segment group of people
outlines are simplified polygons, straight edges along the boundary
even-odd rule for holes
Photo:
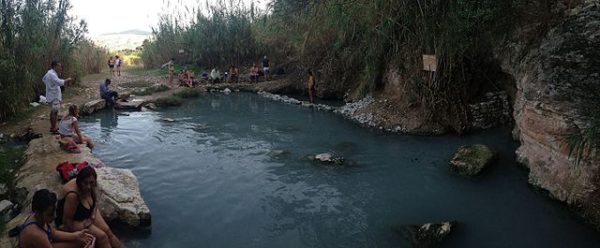
[[[220,70],[215,67],[209,73],[205,72],[202,73],[200,78],[196,78],[193,72],[184,67],[178,75],[179,86],[195,87],[200,82],[197,80],[204,80],[213,83],[225,82],[232,83],[238,83],[240,80],[240,70],[235,64],[231,64],[226,72],[222,76]],[[262,72],[255,62],[250,68],[250,72],[249,74],[251,82],[257,83],[260,76],[265,75],[265,81],[269,81],[271,76],[270,67],[270,61],[265,55],[262,62]],[[167,68],[169,76],[168,79],[168,83],[171,88],[175,86],[174,81],[176,73],[175,64],[175,58],[171,58],[168,62],[164,63],[160,68]]]
[[[62,64],[57,61],[52,61],[49,69],[42,79],[46,87],[46,92],[45,96],[47,101],[51,105],[50,118],[50,132],[54,134],[59,134],[63,138],[71,139],[77,143],[86,143],[88,147],[93,148],[93,144],[90,139],[82,135],[78,125],[79,110],[76,104],[69,106],[69,114],[61,118],[59,123],[58,116],[62,99],[62,91],[61,87],[65,87],[65,83],[72,81],[72,78],[60,79],[57,74],[62,71]]]
[[[215,66],[209,73],[203,72],[200,79],[213,83],[225,82],[232,83],[238,83],[240,73],[239,68],[232,64],[222,77],[220,72]],[[262,72],[256,63],[252,64],[249,75],[250,77],[250,82],[257,83],[262,73],[265,77],[265,81],[269,81],[271,76],[270,61],[267,56],[264,56],[262,62]],[[197,86],[198,82],[193,72],[184,67],[179,74],[180,85],[191,87]],[[316,80],[313,71],[309,69],[308,71],[307,90],[310,102],[314,103]],[[162,65],[161,68],[167,68],[169,73],[169,86],[174,88],[173,81],[175,73],[175,59],[171,58],[168,62]]]
[[[112,76],[121,76],[121,67],[123,63],[123,59],[116,55],[115,57],[111,56],[107,62],[107,64],[110,70]]]
[[[19,247],[23,248],[44,247],[83,247],[88,248],[97,247],[102,248],[123,247],[122,243],[114,234],[101,215],[98,206],[98,198],[96,190],[97,184],[97,175],[93,167],[87,166],[80,170],[75,178],[66,183],[58,194],[46,189],[40,189],[34,193],[31,206],[32,213],[28,216],[24,222],[11,231],[11,235],[18,236]]]
[[[76,177],[64,184],[58,195],[45,188],[34,192],[30,216],[21,224],[11,230],[11,236],[18,236],[19,247],[97,247],[106,248],[123,246],[119,239],[113,233],[101,215],[98,207],[97,186],[97,175],[95,169],[89,165],[78,171]],[[50,121],[50,132],[59,135],[61,139],[68,139],[74,142],[86,144],[91,150],[94,146],[90,139],[82,134],[78,126],[79,109],[77,105],[69,106],[68,113],[58,121],[58,115],[62,98],[62,91],[60,87],[73,80],[70,78],[62,79],[58,76],[62,69],[61,63],[57,61],[52,61],[50,68],[42,79],[46,87],[46,99],[51,104]],[[116,97],[116,92],[108,91],[107,87],[111,80],[107,78],[103,83],[106,87],[100,89],[102,95]]]

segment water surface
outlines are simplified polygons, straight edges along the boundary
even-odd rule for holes
[[[334,114],[270,101],[253,94],[238,93],[229,95],[209,95],[187,102],[183,106],[158,112],[135,112],[125,116],[107,110],[83,120],[82,130],[98,143],[94,153],[110,166],[131,169],[139,179],[141,191],[152,213],[152,234],[143,237],[121,234],[128,245],[146,247],[406,247],[410,245],[393,228],[398,225],[458,219],[460,226],[441,247],[600,247],[599,235],[583,224],[561,204],[530,188],[527,183],[527,172],[515,163],[514,151],[516,147],[507,129],[497,129],[467,136],[423,137],[397,135],[360,127]],[[500,152],[500,161],[477,178],[458,177],[448,166],[448,160],[459,146],[474,143],[485,143]],[[304,159],[305,155],[335,151],[354,163],[347,167],[318,166]],[[163,122],[161,118],[174,118],[176,122]]]

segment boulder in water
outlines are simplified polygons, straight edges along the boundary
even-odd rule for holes
[[[309,156],[308,159],[310,160],[319,162],[325,164],[333,164],[340,165],[344,163],[344,158],[339,156],[337,156],[331,153],[322,153],[313,156]]]
[[[230,94],[232,92],[229,88],[225,88],[223,91],[224,94]]]
[[[93,113],[105,108],[106,107],[106,103],[104,99],[98,99],[86,103],[82,105],[80,109],[80,113],[83,115],[90,115]]]
[[[97,181],[100,194],[100,211],[107,221],[118,220],[132,227],[147,227],[151,225],[151,216],[150,211],[140,194],[138,181],[134,174],[129,170],[125,169],[119,169],[107,167],[97,168],[98,181]]]
[[[456,221],[446,221],[448,222],[432,223],[428,223],[420,225],[410,225],[402,226],[400,230],[405,237],[412,243],[413,247],[432,247],[443,240],[446,237],[456,228]]]
[[[491,164],[495,160],[496,156],[496,152],[490,148],[484,145],[478,144],[473,145],[461,146],[458,150],[453,158],[450,163],[461,175],[466,176],[474,176],[478,174],[486,167]]]
[[[290,151],[284,150],[272,150],[268,152],[267,155],[272,158],[281,158],[287,156],[288,156],[292,153]]]

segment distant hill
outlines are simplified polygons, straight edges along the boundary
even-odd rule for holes
[[[92,38],[98,45],[104,46],[113,51],[117,50],[130,49],[134,49],[142,45],[143,41],[151,36],[151,32],[146,31],[137,29],[128,30],[119,32],[102,34],[98,36]]]
[[[143,35],[147,36],[151,34],[151,32],[143,30],[137,29],[130,29],[132,30],[121,31],[123,32],[107,33],[99,35],[101,36],[120,35]]]

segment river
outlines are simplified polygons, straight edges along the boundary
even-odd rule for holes
[[[139,179],[141,192],[152,213],[153,222],[151,234],[143,236],[119,233],[127,245],[143,247],[406,247],[410,244],[394,228],[401,225],[451,220],[460,221],[457,229],[440,247],[600,247],[600,236],[562,205],[527,184],[527,170],[516,164],[514,152],[516,147],[507,128],[495,129],[464,136],[427,137],[399,135],[361,127],[335,114],[271,101],[254,94],[235,93],[230,95],[209,94],[186,102],[183,106],[156,112],[133,112],[123,115],[107,110],[82,119],[82,130],[98,143],[94,153],[109,166],[131,169]],[[448,162],[459,145],[485,143],[499,152],[500,161],[475,178],[460,177],[450,169]],[[347,166],[326,166],[314,164],[304,158],[308,155],[331,151],[342,155],[351,163]],[[172,118],[176,122],[165,122],[162,118]]]

